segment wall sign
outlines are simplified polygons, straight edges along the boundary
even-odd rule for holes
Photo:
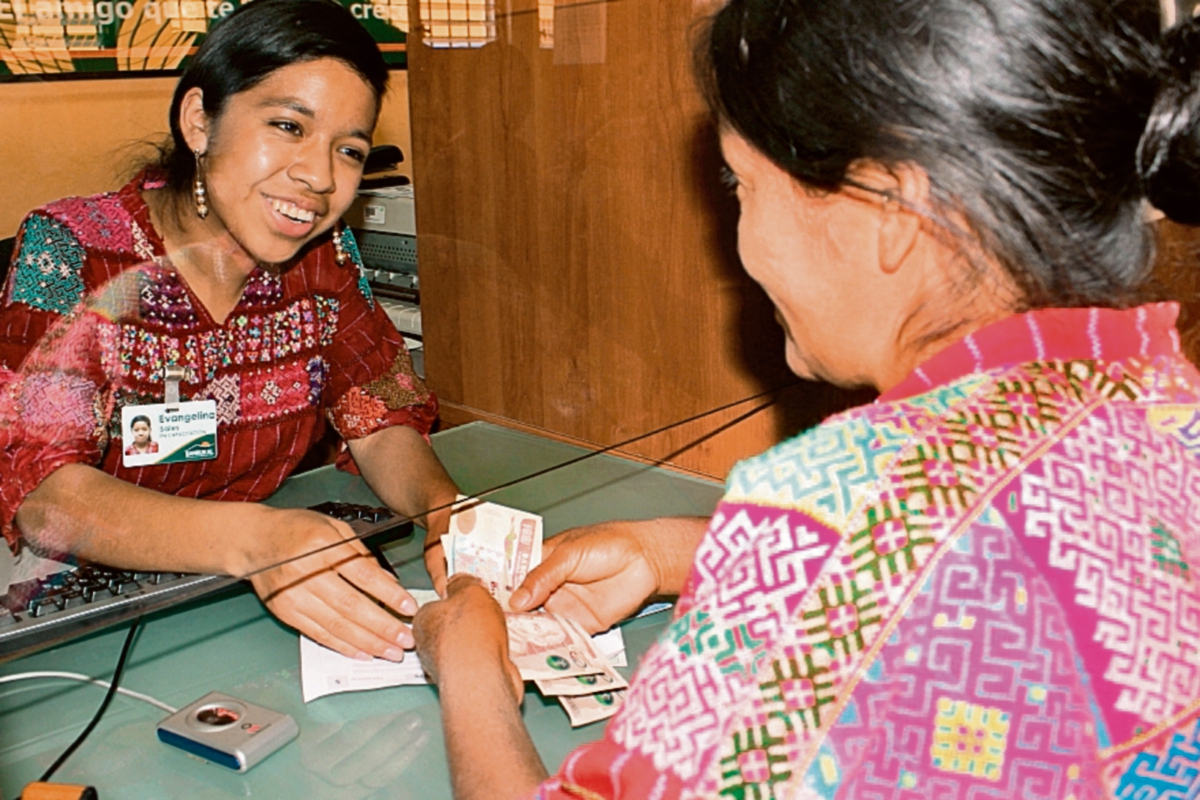
[[[211,26],[248,0],[0,0],[0,81],[45,78],[126,77],[136,75],[178,74]],[[398,69],[406,66],[405,44],[408,27],[408,0],[377,0],[373,2],[340,0],[377,40],[388,64]]]

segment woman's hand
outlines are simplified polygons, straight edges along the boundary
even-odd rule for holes
[[[573,529],[546,541],[543,547],[543,562],[531,572],[509,600],[513,610],[529,610],[544,605],[548,611],[573,619],[591,633],[603,631],[632,614],[652,595],[678,595],[706,524],[703,518],[668,518],[634,522],[612,522]]]
[[[509,658],[507,629],[503,611],[482,585],[473,576],[458,574],[448,580],[446,599],[424,605],[414,620],[414,631],[421,663],[438,687],[453,796],[461,800],[491,800],[502,797],[528,797],[547,774],[520,716],[520,705],[525,689],[517,668]]]
[[[433,587],[439,596],[445,598],[447,593],[447,563],[442,538],[443,534],[448,533],[451,508],[443,508],[441,511],[427,513],[426,517],[428,525],[424,547],[424,557],[426,569],[431,579]]]
[[[451,577],[446,585],[446,600],[426,604],[413,620],[416,645],[422,665],[431,679],[441,685],[449,669],[460,675],[489,675],[500,669],[506,674],[515,702],[519,705],[524,695],[524,684],[515,665],[509,658],[507,629],[503,611],[479,581],[464,573]]]
[[[382,569],[368,549],[356,539],[348,524],[314,512],[295,509],[264,509],[269,524],[266,533],[273,545],[264,566],[341,542],[345,543],[252,576],[249,580],[266,606],[279,619],[320,644],[352,658],[367,659],[375,656],[397,662],[414,643],[411,631],[396,615],[413,616],[417,610],[416,603],[391,574]]]
[[[380,499],[391,508],[414,518],[417,523],[426,529],[425,558],[426,568],[439,595],[445,597],[446,565],[441,536],[448,531],[451,508],[460,492],[428,443],[415,430],[402,426],[393,426],[375,432],[366,437],[348,441],[348,447],[365,480]]]

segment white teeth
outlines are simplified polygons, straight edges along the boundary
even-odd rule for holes
[[[315,217],[315,213],[310,210],[303,209],[291,203],[272,199],[272,207],[279,213],[295,221],[307,223],[312,221]]]

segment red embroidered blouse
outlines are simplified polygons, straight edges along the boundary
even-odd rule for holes
[[[57,201],[31,213],[22,225],[0,308],[0,530],[15,547],[14,516],[27,495],[64,463],[87,463],[126,481],[179,496],[208,499],[258,501],[272,494],[324,432],[327,420],[344,439],[359,438],[390,425],[407,425],[426,435],[436,417],[437,401],[415,374],[402,338],[370,294],[353,238],[343,237],[352,262],[338,266],[329,237],[316,240],[278,273],[258,267],[251,275],[240,302],[222,324],[214,321],[179,275],[170,267],[140,190],[162,184],[146,172],[115,193]],[[164,401],[164,370],[169,364],[185,368],[180,400],[215,400],[218,418],[218,458],[211,461],[124,468],[120,408]],[[354,469],[347,452],[338,466]]]

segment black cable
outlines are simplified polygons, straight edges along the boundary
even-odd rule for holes
[[[615,451],[637,442],[769,395],[775,395],[798,384],[800,381],[793,381],[706,411],[616,443],[486,489],[458,500],[425,510],[422,514],[434,513],[470,501],[484,498],[502,490],[532,479],[604,454]],[[247,579],[276,568],[344,545],[348,542],[363,538],[370,534],[356,534],[353,538],[331,543],[307,552],[290,557],[247,573],[241,579]],[[739,423],[776,403],[774,399],[709,432],[696,441],[703,441],[719,432]],[[401,522],[413,522],[413,517],[401,515]],[[657,465],[664,464],[664,460],[646,459]],[[690,444],[667,456],[672,456],[690,447]],[[229,577],[230,584],[237,579]]]
[[[50,778],[87,738],[98,724],[116,693],[125,664],[141,619],[139,616],[131,624],[108,688],[105,697],[89,723],[72,743],[55,761],[44,773],[39,780],[46,783]]]

